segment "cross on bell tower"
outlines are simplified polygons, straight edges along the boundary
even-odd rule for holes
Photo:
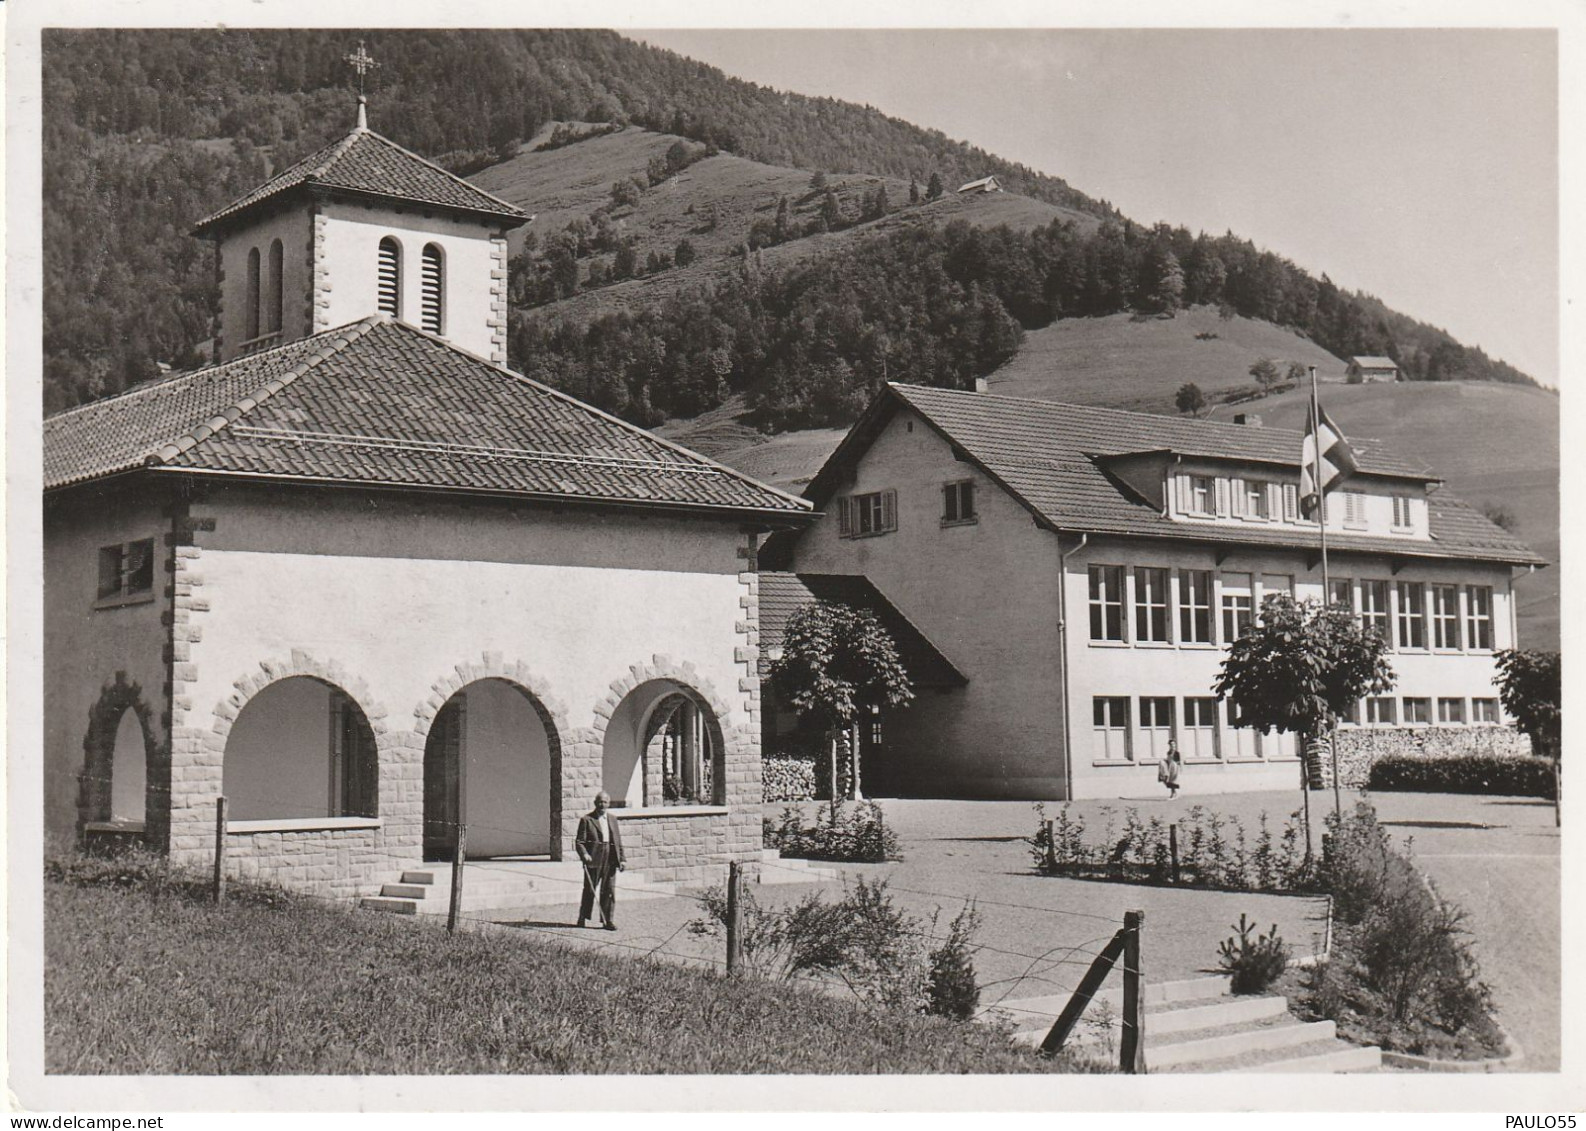
[[[367,73],[381,65],[367,53],[364,41],[360,40],[356,52],[344,56],[344,61],[358,74],[358,96],[357,129],[367,129],[366,99],[364,86]]]

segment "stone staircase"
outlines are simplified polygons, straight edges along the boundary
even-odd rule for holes
[[[1236,996],[1229,993],[1227,977],[1210,977],[1145,986],[1145,1056],[1148,1072],[1199,1073],[1236,1072],[1303,1073],[1342,1073],[1380,1070],[1381,1050],[1338,1040],[1332,1021],[1302,1022],[1290,1016],[1284,996]],[[1069,1040],[1069,1046],[1092,1055],[1115,1058],[1121,1032],[1122,988],[1099,992]],[[1038,1046],[1068,1001],[1068,994],[1005,1001],[983,1011],[979,1020],[990,1021],[999,1015],[1014,1026],[1016,1041]],[[1111,1031],[1103,1030],[1096,1018],[1111,1012]]]
[[[552,861],[546,858],[473,860],[465,865],[461,912],[467,914],[545,905],[577,903],[581,895],[582,871],[578,861]],[[378,895],[362,897],[360,907],[400,914],[447,915],[451,892],[451,865],[439,863],[403,871],[397,880],[383,884]],[[802,860],[782,860],[775,849],[767,849],[751,862],[749,873],[761,884],[807,883],[838,879],[838,871]],[[616,888],[621,902],[675,896],[681,884],[647,880],[643,873],[630,870],[623,872]]]

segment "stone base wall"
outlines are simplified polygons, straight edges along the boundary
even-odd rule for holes
[[[1529,738],[1511,726],[1459,726],[1455,727],[1361,727],[1341,728],[1338,733],[1338,759],[1340,782],[1348,788],[1362,788],[1367,784],[1373,761],[1386,755],[1426,756],[1528,755],[1532,752]],[[1332,785],[1331,759],[1324,744],[1320,749],[1319,776],[1325,787]]]
[[[667,814],[624,815],[620,810],[613,811],[619,816],[628,868],[643,872],[646,880],[694,885],[726,882],[726,865],[734,860],[759,861],[762,848],[761,812],[757,805],[724,812],[673,815]]]
[[[277,884],[292,891],[333,898],[352,898],[375,893],[381,884],[393,881],[401,870],[417,866],[423,857],[419,847],[390,845],[380,828],[300,830],[276,832],[230,833],[227,844],[228,875],[250,881]]]

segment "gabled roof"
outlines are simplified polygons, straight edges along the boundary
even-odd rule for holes
[[[194,235],[205,235],[264,202],[306,186],[406,202],[510,221],[516,226],[529,218],[521,209],[482,190],[367,128],[360,127],[301,161],[200,222],[193,228]]]
[[[1397,363],[1390,358],[1378,356],[1353,356],[1351,361],[1363,368],[1398,368]]]
[[[748,512],[764,517],[808,515],[808,504],[407,325],[380,315],[242,359],[180,375],[50,417],[43,422],[46,491],[138,468],[341,484],[449,490],[672,509]]]
[[[797,608],[818,601],[843,604],[871,611],[891,636],[912,683],[917,687],[940,688],[963,686],[969,681],[865,576],[763,571],[759,572],[759,624],[761,659],[768,662],[782,645],[788,620]]]
[[[1297,472],[1303,437],[1299,431],[1236,425],[977,393],[892,383],[874,400],[804,493],[818,507],[824,506],[895,411],[904,406],[916,412],[970,462],[978,466],[1047,527],[1062,531],[1308,548],[1316,543],[1310,533],[1274,525],[1227,526],[1173,521],[1108,470],[1119,455],[1166,453],[1247,463],[1283,465]],[[1440,490],[1429,494],[1431,541],[1330,533],[1330,548],[1409,556],[1470,559],[1512,563],[1545,564],[1541,556],[1462,502]],[[1428,482],[1435,479],[1424,469],[1394,456],[1374,441],[1351,437],[1362,475]]]

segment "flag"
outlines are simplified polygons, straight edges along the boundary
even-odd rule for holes
[[[1357,459],[1341,431],[1318,406],[1315,414],[1309,414],[1302,448],[1301,467],[1300,501],[1302,514],[1309,519],[1320,509],[1322,495],[1336,487],[1339,482],[1357,469]]]

